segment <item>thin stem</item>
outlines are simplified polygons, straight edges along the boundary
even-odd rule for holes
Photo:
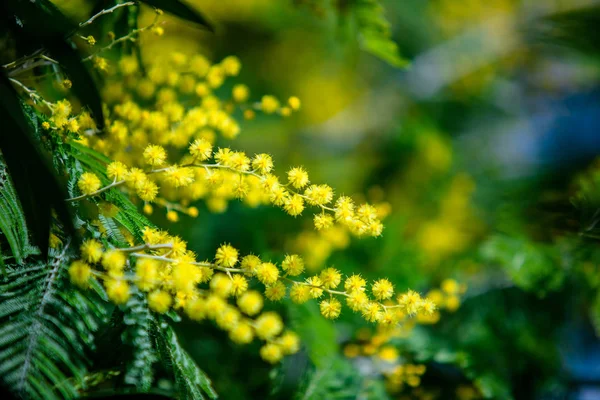
[[[134,252],[146,250],[150,250],[165,249],[165,248],[172,249],[173,247],[172,243],[156,244],[149,244],[147,243],[133,247],[126,248],[122,248],[114,249],[123,252]]]
[[[94,20],[101,16],[112,12],[119,8],[128,6],[135,5],[135,2],[131,1],[126,2],[118,4],[110,8],[102,10],[90,18],[86,21],[79,24],[79,27],[82,28],[89,25],[94,22]]]

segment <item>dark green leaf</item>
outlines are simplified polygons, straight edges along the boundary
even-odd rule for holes
[[[64,201],[66,194],[62,183],[54,173],[46,156],[34,142],[32,129],[25,116],[17,94],[6,76],[3,73],[0,77],[0,118],[3,122],[3,127],[0,131],[0,147],[27,220],[28,226],[34,241],[44,255],[47,254],[51,217],[51,208],[55,209],[69,233],[74,233],[71,217]]]
[[[177,0],[140,0],[143,2],[156,8],[161,9],[178,17],[203,26],[212,32],[214,32],[214,28],[208,21],[199,11],[195,10],[181,1]]]
[[[104,120],[101,99],[98,89],[90,73],[77,52],[70,44],[64,41],[53,41],[45,44],[50,53],[59,63],[69,77],[73,84],[72,90],[84,106],[87,106],[95,120],[98,129],[102,130],[104,127]]]

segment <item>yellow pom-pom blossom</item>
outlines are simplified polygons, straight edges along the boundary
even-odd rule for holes
[[[80,190],[84,195],[88,195],[92,193],[97,191],[101,186],[101,181],[96,174],[88,172],[84,172],[81,176],[78,181],[77,185]]]
[[[290,169],[287,174],[288,180],[293,187],[297,189],[300,189],[304,187],[309,183],[309,179],[308,174],[304,168],[300,167],[295,167]]]
[[[420,295],[414,291],[410,290],[406,293],[402,294],[399,298],[399,303],[409,315],[413,315],[418,312],[422,305],[422,299]]]
[[[261,282],[266,285],[272,285],[278,280],[279,276],[279,270],[273,263],[267,262],[259,265],[256,270],[255,274],[257,278]]]
[[[166,160],[167,156],[165,149],[161,146],[157,145],[149,145],[144,149],[143,155],[145,162],[151,166],[160,166],[164,164]]]
[[[242,103],[247,101],[249,97],[249,87],[243,84],[238,84],[233,87],[232,94],[234,101],[239,102],[237,103]]]
[[[255,328],[257,336],[265,340],[272,339],[282,331],[283,327],[283,323],[280,316],[273,312],[265,312],[258,317],[255,322]]]
[[[99,262],[102,257],[103,253],[103,247],[101,243],[94,239],[88,239],[83,242],[80,249],[82,257],[86,262],[91,263],[95,263]]]
[[[270,173],[273,168],[273,162],[271,156],[267,154],[257,154],[252,160],[252,167],[258,172],[263,175]]]
[[[232,341],[239,344],[247,344],[253,341],[254,336],[254,332],[251,326],[247,323],[242,322],[238,324],[231,330],[229,336]]]
[[[306,279],[307,286],[309,287],[309,292],[311,297],[314,298],[318,298],[322,296],[323,294],[322,283],[319,277],[318,276],[314,276]]]
[[[168,311],[171,306],[172,302],[172,298],[170,294],[164,291],[159,290],[151,292],[148,296],[148,305],[150,309],[158,313],[164,313]]]
[[[210,158],[212,154],[212,144],[208,141],[202,138],[198,138],[194,142],[190,144],[189,149],[191,155],[200,161],[204,161]]]
[[[301,102],[299,98],[294,96],[293,96],[288,99],[288,103],[292,110],[296,111],[300,109],[301,105]]]
[[[281,265],[282,269],[290,276],[297,276],[304,272],[304,262],[300,256],[294,254],[290,255],[286,255],[286,256]]]
[[[223,297],[227,297],[231,294],[233,287],[232,280],[226,275],[222,273],[214,275],[210,283],[210,287],[213,293],[217,294],[219,296]]]
[[[282,300],[285,296],[287,290],[285,285],[280,281],[266,287],[265,290],[265,295],[269,300],[274,301],[278,301]]]
[[[105,281],[106,291],[107,295],[110,300],[116,304],[125,304],[128,300],[130,296],[130,288],[127,282],[123,280],[119,279],[113,279]]]
[[[333,268],[328,268],[323,270],[320,275],[320,279],[322,283],[324,288],[331,289],[335,289],[341,282],[341,273],[337,270]]]
[[[279,108],[280,104],[276,97],[275,97],[271,95],[266,95],[262,97],[261,102],[261,108],[265,114],[272,114],[276,112]]]
[[[77,260],[72,263],[71,264],[68,271],[71,281],[81,287],[85,288],[88,286],[91,275],[91,268],[88,264],[81,260]]]
[[[237,275],[232,275],[231,282],[231,292],[234,296],[238,296],[247,291],[248,287],[248,282],[244,276],[235,274]]]
[[[296,216],[300,215],[303,211],[305,207],[304,206],[304,200],[298,193],[288,198],[284,202],[284,209],[288,214],[292,216]]]
[[[272,343],[265,344],[260,350],[260,354],[263,359],[268,362],[274,364],[278,362],[282,359],[283,355],[281,348],[277,345]]]
[[[224,267],[233,267],[238,261],[238,251],[230,245],[226,244],[219,247],[216,253],[215,259],[217,264]]]
[[[379,300],[384,300],[388,299],[392,297],[394,292],[393,286],[389,280],[385,279],[380,279],[373,284],[372,289],[373,295]]]
[[[298,335],[290,331],[285,331],[278,341],[280,348],[285,355],[294,354],[299,350],[300,342]]]
[[[346,279],[344,285],[345,290],[351,293],[354,292],[358,291],[362,291],[366,285],[366,281],[359,275],[354,274]]]
[[[126,261],[126,257],[123,252],[116,250],[109,250],[103,254],[102,259],[102,266],[108,271],[117,273],[122,271],[125,265]]]
[[[157,284],[159,264],[160,263],[156,260],[148,258],[138,258],[136,264],[136,284],[141,290],[146,291],[152,290]]]
[[[248,255],[244,257],[243,258],[241,264],[241,268],[244,272],[246,275],[251,276],[255,275],[257,269],[262,263],[259,257],[258,257],[254,255]]]
[[[307,302],[311,297],[310,288],[307,286],[299,284],[294,284],[290,290],[290,297],[293,302],[300,304]]]
[[[320,311],[323,316],[328,319],[335,319],[340,315],[342,306],[340,302],[334,298],[329,299],[321,301],[320,306]]]

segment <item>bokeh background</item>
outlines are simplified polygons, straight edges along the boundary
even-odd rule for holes
[[[293,219],[270,207],[251,208],[233,201],[223,213],[214,214],[202,203],[198,219],[184,218],[169,229],[186,238],[197,254],[210,254],[220,243],[229,242],[241,250],[277,258],[289,251],[302,252],[312,270],[331,266],[371,278],[388,276],[399,291],[409,287],[440,301],[439,321],[423,321],[408,331],[385,336],[346,312],[334,325],[321,319],[315,304],[293,307],[284,302],[280,309],[304,341],[304,351],[274,368],[261,361],[255,348],[237,348],[211,326],[181,323],[177,330],[189,351],[212,379],[222,398],[292,398],[300,388],[305,398],[534,399],[600,399],[600,319],[598,230],[600,187],[600,170],[594,160],[600,152],[600,79],[599,2],[590,0],[387,0],[378,5],[368,0],[192,0],[193,4],[218,28],[214,34],[165,16],[164,38],[141,36],[142,60],[159,62],[166,52],[201,53],[216,61],[234,53],[244,64],[239,80],[247,84],[256,98],[266,92],[284,98],[294,94],[302,100],[302,111],[287,119],[265,116],[242,122],[242,133],[230,146],[250,153],[271,152],[279,174],[298,163],[309,169],[312,181],[330,183],[338,192],[373,202],[388,210],[383,238],[356,240],[340,229],[317,235],[309,217]],[[383,16],[390,24],[381,26],[398,46],[398,56],[376,55],[365,46],[365,23],[375,16]],[[383,376],[394,365],[421,364],[427,367],[416,384],[395,385]],[[83,20],[92,9],[83,2],[55,1]],[[140,15],[140,26],[154,18],[152,10]],[[169,224],[160,214],[154,217],[158,223]]]

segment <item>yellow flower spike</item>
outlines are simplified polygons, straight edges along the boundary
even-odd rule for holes
[[[136,278],[135,283],[140,290],[145,291],[149,291],[153,289],[156,285],[158,277],[158,271],[160,264],[160,262],[154,259],[146,258],[138,258],[136,262]]]
[[[235,327],[231,330],[229,336],[232,341],[238,344],[247,344],[251,342],[254,338],[254,333],[252,327],[248,323],[242,322]]]
[[[177,212],[173,210],[169,210],[168,212],[167,210],[166,216],[167,220],[171,222],[178,222],[179,220],[179,216]]]
[[[290,296],[291,300],[295,303],[300,304],[307,302],[311,298],[310,289],[307,285],[295,284],[290,288]]]
[[[282,359],[283,355],[281,348],[277,345],[272,343],[268,343],[261,347],[260,352],[260,356],[266,361],[272,364],[274,364],[278,362]]]
[[[272,114],[276,112],[279,108],[280,106],[279,100],[275,97],[271,95],[266,95],[262,97],[261,101],[260,106],[263,112],[267,114]]]
[[[324,300],[320,302],[320,311],[323,316],[328,319],[336,319],[340,315],[341,311],[341,304],[336,298],[332,298],[328,300]]]
[[[255,327],[256,333],[258,337],[264,340],[268,340],[273,338],[281,332],[283,328],[283,323],[280,316],[277,313],[269,311],[262,314],[256,319],[255,323]]]
[[[376,322],[380,319],[382,314],[381,311],[381,307],[378,303],[372,302],[367,302],[362,308],[362,314],[365,319],[370,322]]]
[[[328,289],[335,289],[341,282],[341,273],[337,270],[333,268],[328,268],[323,270],[320,275],[320,279],[324,287]]]
[[[288,104],[292,110],[297,111],[299,110],[301,106],[301,102],[299,98],[294,96],[293,96],[288,99]]]
[[[194,141],[189,147],[190,154],[196,159],[200,161],[204,161],[210,158],[212,154],[212,144],[205,139],[199,138]]]
[[[219,273],[214,275],[210,282],[210,288],[215,295],[225,298],[229,296],[232,292],[233,286],[232,280],[227,275],[222,273]]]
[[[286,255],[281,265],[282,269],[290,276],[296,276],[301,274],[304,270],[304,262],[302,258],[297,255],[293,254],[291,255]]]
[[[148,305],[150,309],[158,313],[162,314],[168,311],[172,304],[172,298],[170,294],[164,291],[158,290],[151,292],[148,296]]]
[[[289,117],[292,113],[292,111],[290,107],[282,107],[280,110],[280,112],[281,116],[285,117]]]
[[[294,194],[294,195],[288,198],[284,202],[284,209],[288,214],[292,216],[296,216],[300,215],[303,211],[305,207],[304,206],[304,201],[302,197],[298,194]]]
[[[105,285],[108,298],[113,302],[118,305],[125,304],[128,300],[130,296],[130,289],[128,284],[124,280],[118,279],[110,279],[105,281]]]
[[[207,83],[203,82],[196,84],[194,91],[198,97],[204,98],[205,97],[211,94],[211,89],[208,85]]]
[[[81,288],[87,288],[89,285],[89,280],[91,276],[91,268],[86,262],[79,260],[72,262],[68,270],[71,281]]]
[[[194,182],[194,172],[192,168],[186,167],[171,166],[166,170],[164,174],[166,181],[172,185],[177,188],[181,187],[185,187],[189,185]]]
[[[227,302],[223,299],[215,295],[209,295],[206,299],[206,313],[209,318],[214,319],[225,310],[227,306]]]
[[[154,182],[150,180],[146,180],[136,188],[136,193],[140,198],[142,200],[146,202],[150,202],[154,201],[158,193],[158,186]],[[167,214],[167,218],[171,221],[171,220]]]
[[[322,284],[321,279],[317,276],[313,276],[306,279],[306,282],[308,286],[310,295],[313,298],[317,298],[321,297],[323,293],[323,289],[321,288]]]
[[[366,282],[364,278],[363,279],[360,275],[354,274],[352,276],[348,277],[345,281],[344,285],[344,289],[348,292],[352,293],[358,291],[364,291],[365,285],[366,287]]]
[[[81,176],[78,181],[77,185],[80,190],[84,195],[88,195],[98,190],[101,186],[101,182],[97,175],[93,173],[89,172],[84,172]]]
[[[107,271],[111,271],[118,272],[123,270],[127,259],[124,253],[120,251],[116,250],[109,250],[103,254],[102,259],[102,265]]]
[[[149,145],[144,149],[143,156],[145,161],[148,165],[156,167],[164,165],[166,160],[167,156],[165,149],[161,146],[157,145]]]
[[[437,308],[434,302],[428,299],[426,299],[422,301],[421,309],[420,312],[426,316],[430,316],[433,315]]]
[[[238,261],[238,250],[228,244],[224,244],[218,248],[215,257],[216,264],[220,266],[229,268],[234,266]]]
[[[269,262],[266,262],[259,265],[256,269],[255,275],[260,282],[266,285],[271,285],[278,281],[279,275],[279,270],[274,264]]]
[[[307,201],[309,204],[317,206],[325,205],[331,202],[333,198],[333,189],[327,185],[322,184],[320,185],[312,185],[305,190],[304,195],[308,198]]]
[[[240,265],[244,272],[247,276],[254,276],[258,267],[262,262],[261,262],[260,258],[254,255],[248,255],[242,258],[241,265]]]
[[[398,301],[407,314],[414,315],[418,312],[422,302],[421,296],[416,292],[410,289],[409,291],[399,296]]]
[[[135,189],[143,185],[148,180],[147,176],[144,171],[138,168],[131,168],[124,177],[125,182],[130,188]]]
[[[349,307],[354,311],[361,311],[369,302],[367,295],[362,291],[356,291],[351,293],[350,293],[346,300]]]
[[[222,60],[221,65],[222,66],[225,73],[226,74],[230,76],[236,76],[238,75],[241,68],[241,63],[237,56],[229,56]]]
[[[395,363],[399,358],[399,354],[396,348],[392,346],[383,346],[379,351],[377,355],[378,358],[389,363]]]
[[[271,172],[273,168],[273,161],[270,155],[262,153],[264,154],[259,154],[255,156],[252,160],[252,166],[260,175],[265,175]]]
[[[278,343],[284,355],[289,355],[298,352],[300,345],[300,339],[296,333],[289,331],[285,331],[279,339]]]
[[[216,320],[217,324],[221,329],[229,331],[235,328],[238,324],[241,318],[240,312],[234,307],[226,305],[225,309],[220,313],[216,316]]]
[[[393,286],[389,280],[385,279],[380,279],[375,282],[372,286],[372,292],[375,297],[379,300],[385,300],[390,298],[393,296],[394,292]]]
[[[266,287],[265,290],[265,295],[269,300],[274,301],[279,301],[283,299],[285,297],[287,289],[285,285],[280,281]]]
[[[160,26],[155,26],[151,28],[151,32],[155,35],[160,37],[161,36],[164,34],[164,28]]]
[[[232,284],[231,289],[231,293],[235,296],[239,296],[248,290],[248,282],[244,276],[240,275],[237,274],[232,276],[231,281]]]
[[[249,90],[247,86],[243,84],[238,84],[233,87],[232,94],[234,101],[239,102],[237,103],[242,103],[247,101],[249,97]]]
[[[184,310],[186,315],[191,319],[195,321],[200,321],[206,318],[207,314],[207,303],[205,299],[199,298],[195,298],[197,299],[192,299],[185,304]]]
[[[314,224],[316,229],[320,231],[332,227],[334,223],[333,218],[332,216],[328,214],[323,213],[321,214],[315,214],[314,217]]]
[[[295,167],[290,169],[287,174],[288,180],[293,187],[297,189],[301,189],[307,185],[309,181],[308,173],[301,167]]]
[[[251,290],[244,293],[237,299],[237,304],[241,311],[250,316],[253,316],[257,314],[262,310],[263,304],[263,299],[260,293],[256,291]]]
[[[103,253],[103,247],[101,243],[94,239],[89,239],[84,241],[80,248],[81,253],[82,257],[86,262],[91,263],[96,263],[100,261],[102,257]]]
[[[343,222],[347,222],[352,220],[354,216],[354,208],[355,208],[353,200],[346,196],[341,196],[336,202],[334,207],[336,220]]]

